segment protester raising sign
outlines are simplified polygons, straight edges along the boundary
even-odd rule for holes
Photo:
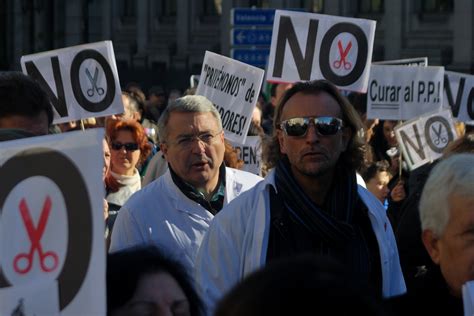
[[[273,82],[288,82],[305,81],[317,79],[327,79],[342,89],[366,93],[373,46],[376,22],[368,20],[290,11],[276,10],[273,27],[272,38],[267,75],[267,80]]]
[[[124,109],[121,98],[120,84],[111,40],[96,43],[77,46],[29,55],[21,57],[22,72],[34,78],[48,94],[54,107],[54,124],[88,118],[123,113]]]
[[[97,129],[70,133],[37,137],[2,143],[0,154],[0,176],[2,183],[0,187],[0,245],[0,315],[94,315],[105,315],[105,256],[103,210],[103,184],[101,179],[103,164],[102,145],[103,129]],[[25,314],[13,314],[15,310]]]
[[[399,126],[395,127],[395,135],[402,149],[403,155],[411,171],[429,162],[436,160],[441,156],[443,151],[450,142],[458,138],[453,121],[452,114],[450,109],[443,109],[443,110],[423,115],[417,119],[411,120]]]
[[[466,124],[474,125],[474,76],[455,72],[446,71],[444,78],[444,105],[451,107],[454,117],[461,121],[468,123]]]
[[[370,73],[369,88],[367,94],[367,115],[369,119],[403,120],[412,119],[429,112],[435,111],[440,109],[442,105],[443,93],[442,95],[444,67],[415,67],[383,65],[372,65]]]
[[[225,137],[231,141],[241,144],[245,143],[248,129],[250,125],[252,114],[257,102],[263,79],[264,74],[263,70],[229,58],[207,51],[206,51],[199,82],[197,89],[196,94],[205,96],[214,103],[221,116],[223,127],[225,131]]]

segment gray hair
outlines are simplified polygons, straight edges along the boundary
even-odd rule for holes
[[[161,114],[158,123],[158,134],[159,138],[162,142],[166,139],[168,135],[167,126],[170,116],[172,112],[199,113],[211,113],[215,118],[219,128],[219,130],[222,130],[222,123],[220,115],[216,108],[210,100],[203,96],[197,95],[189,95],[177,99],[170,103]]]
[[[441,237],[449,220],[450,212],[450,197],[454,196],[459,197],[473,198],[474,188],[474,155],[467,153],[453,155],[446,159],[441,161],[431,172],[424,187],[421,197],[419,207],[422,230],[431,230],[437,237]]]

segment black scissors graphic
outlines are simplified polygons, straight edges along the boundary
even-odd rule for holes
[[[20,202],[19,208],[31,245],[29,253],[21,253],[14,257],[14,271],[20,274],[24,274],[30,271],[33,263],[35,250],[37,250],[39,256],[41,269],[45,272],[52,272],[58,265],[58,255],[51,251],[43,252],[43,250],[40,242],[46,226],[51,209],[51,200],[49,196],[47,196],[42,209],[37,227],[35,227],[24,197]],[[53,263],[48,266],[45,261],[49,257]],[[23,269],[20,265],[20,261],[26,261],[26,265]]]
[[[440,123],[438,130],[436,130],[434,126],[432,126],[432,130],[433,130],[437,138],[434,140],[434,144],[436,145],[445,144],[449,141],[448,140],[447,138],[442,136],[442,126]]]
[[[86,75],[87,75],[90,82],[91,82],[92,86],[91,88],[87,90],[87,95],[90,97],[94,96],[95,93],[94,90],[100,95],[103,95],[105,91],[104,90],[103,88],[97,86],[98,75],[99,73],[98,69],[96,66],[94,73],[94,74],[93,78],[88,68],[86,68]]]

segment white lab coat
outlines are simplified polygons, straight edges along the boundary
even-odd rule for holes
[[[151,243],[163,249],[173,257],[184,264],[186,269],[192,274],[196,254],[205,232],[214,216],[197,202],[191,200],[183,194],[173,181],[169,169],[164,175],[134,194],[120,210],[114,225],[111,239],[110,252],[114,252],[129,247]],[[230,168],[226,168],[226,183],[224,205],[263,179],[259,176],[243,171]]]
[[[270,206],[269,189],[272,185],[276,190],[273,170],[264,180],[225,207],[214,219],[200,247],[195,264],[195,277],[202,296],[207,306],[208,312],[212,312],[217,301],[233,286],[250,273],[262,267],[265,263],[268,243],[270,222]],[[358,185],[358,194],[369,210],[369,217],[378,243],[382,266],[382,290],[385,297],[400,295],[406,292],[406,288],[399,261],[395,238],[389,221],[382,205],[370,192]]]

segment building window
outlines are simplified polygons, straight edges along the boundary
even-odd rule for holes
[[[454,1],[452,0],[421,0],[421,9],[423,13],[441,13],[452,12],[454,7]]]
[[[359,0],[358,3],[358,8],[360,13],[383,13],[384,9],[384,1],[382,0]]]
[[[160,13],[164,16],[176,16],[177,12],[177,1],[175,0],[164,0],[166,1],[162,1],[162,6],[161,11]]]

